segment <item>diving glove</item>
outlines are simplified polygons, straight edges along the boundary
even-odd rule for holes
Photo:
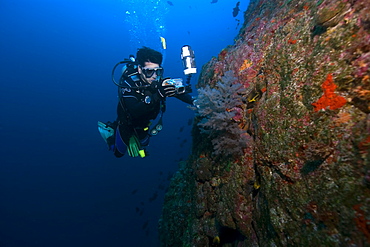
[[[158,90],[158,91],[162,98],[168,97],[172,97],[176,95],[176,89],[174,85],[159,85]]]

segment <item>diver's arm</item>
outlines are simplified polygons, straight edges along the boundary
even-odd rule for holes
[[[189,94],[187,93],[183,94],[179,94],[175,96],[173,96],[180,100],[188,104],[193,105],[194,98]]]

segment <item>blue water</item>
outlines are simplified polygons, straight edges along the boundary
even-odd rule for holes
[[[188,1],[172,0],[173,6],[162,0],[145,1],[141,0],[65,0],[61,1],[47,0],[5,0],[0,2],[0,185],[0,247],[87,246],[158,246],[157,225],[164,196],[164,189],[169,183],[168,178],[178,169],[178,162],[187,158],[191,147],[190,123],[194,113],[183,103],[173,98],[169,99],[164,119],[164,130],[156,137],[152,139],[149,148],[150,156],[144,159],[127,157],[117,159],[107,149],[97,130],[97,121],[115,120],[116,114],[116,88],[110,80],[111,70],[115,63],[135,53],[137,48],[145,45],[159,50],[165,54],[165,76],[182,77],[182,68],[179,56],[181,45],[189,44],[195,50],[198,68],[215,56],[227,45],[232,45],[238,32],[236,19],[243,20],[242,13],[247,7],[249,1],[241,1],[241,11],[235,19],[232,15],[232,10],[237,1],[221,0],[212,5],[210,0],[204,1],[194,0]],[[160,35],[167,39],[167,50],[161,49]],[[198,77],[194,76],[192,83],[196,84]]]

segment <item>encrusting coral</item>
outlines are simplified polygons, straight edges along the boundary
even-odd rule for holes
[[[324,95],[316,102],[312,103],[313,106],[315,111],[320,111],[318,110],[329,108],[330,110],[334,110],[342,107],[347,102],[345,98],[337,95],[334,92],[337,87],[334,83],[332,74],[328,74],[327,78],[323,84],[322,83],[322,88],[324,92]]]

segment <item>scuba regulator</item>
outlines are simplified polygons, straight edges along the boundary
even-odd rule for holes
[[[111,77],[114,84],[120,88],[129,88],[129,86],[125,85],[127,86],[122,85],[122,79],[128,78],[132,77],[131,78],[135,81],[139,80],[138,75],[137,69],[138,65],[136,62],[134,55],[129,55],[129,59],[124,59],[124,60],[117,63],[113,68]],[[121,76],[119,81],[118,83],[115,79],[115,71],[119,65],[123,65],[121,64],[126,64],[122,67],[122,71]],[[139,88],[134,88],[137,89]]]

